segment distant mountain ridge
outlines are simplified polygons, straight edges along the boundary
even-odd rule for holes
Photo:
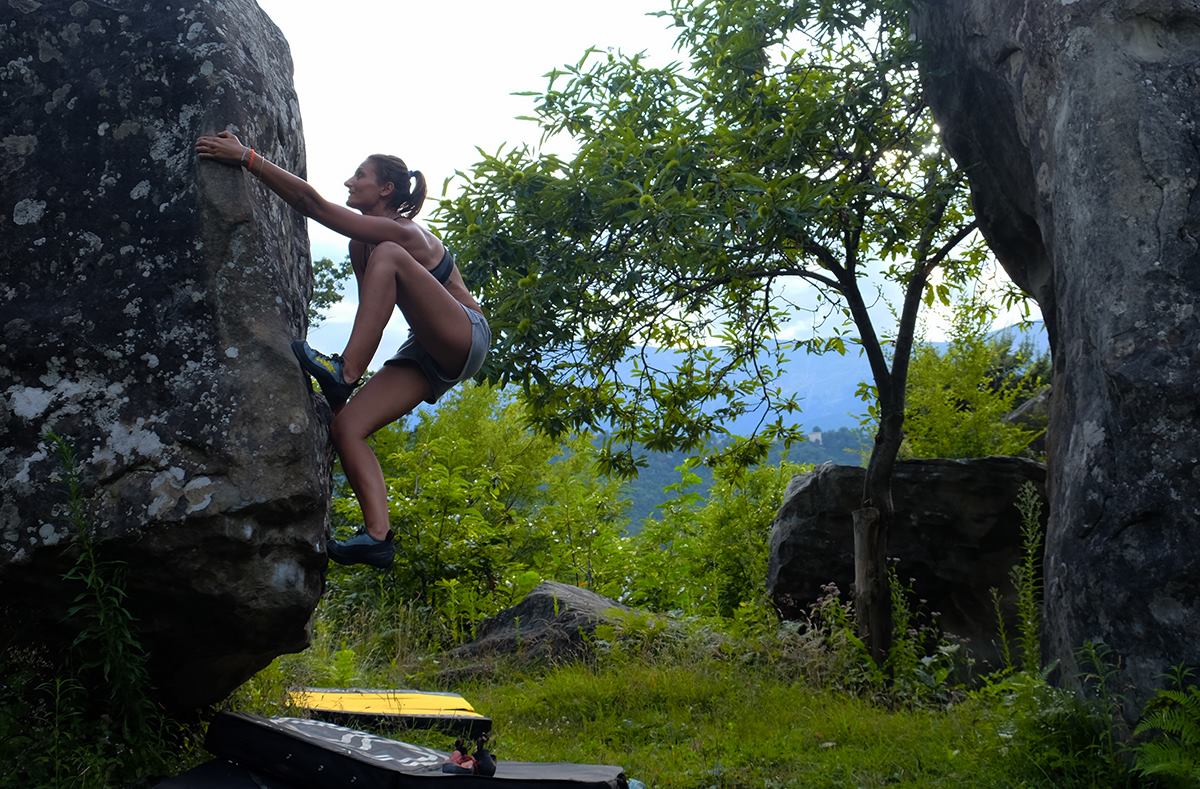
[[[815,429],[830,430],[859,427],[859,417],[866,412],[865,405],[856,395],[860,382],[871,381],[870,366],[865,356],[851,348],[844,356],[836,353],[816,354],[796,352],[792,355],[783,374],[776,383],[783,392],[795,395],[800,400],[801,410],[788,421],[810,432]],[[994,338],[1009,337],[1015,346],[1028,338],[1037,354],[1049,353],[1049,342],[1043,323],[1039,321],[997,329],[990,336]],[[761,416],[760,412],[744,415],[726,428],[734,435],[748,435],[754,431]],[[948,343],[942,342],[933,345],[943,350]],[[658,361],[666,363],[664,354]]]
[[[830,354],[798,354],[791,359],[784,374],[777,383],[783,391],[796,394],[801,400],[801,410],[792,421],[810,435],[819,428],[823,436],[816,441],[807,441],[793,447],[787,454],[792,462],[817,464],[827,461],[849,465],[862,463],[870,447],[870,436],[860,428],[859,416],[865,412],[865,405],[855,394],[861,382],[871,379],[866,357],[858,353]],[[646,466],[636,479],[626,484],[624,494],[629,500],[630,534],[639,531],[645,518],[656,516],[658,506],[672,497],[662,487],[679,481],[677,469],[687,453],[648,453]],[[1037,355],[1049,353],[1048,337],[1041,321],[1006,327],[991,333],[992,338],[1008,338],[1013,346],[1028,340]],[[727,428],[735,435],[747,435],[754,432],[759,416],[749,413]],[[702,466],[695,470],[702,477],[696,491],[705,495],[711,483],[711,472]],[[778,462],[779,450],[772,451],[772,462]],[[949,343],[933,343],[940,350],[944,350]],[[665,354],[655,361],[666,362]]]

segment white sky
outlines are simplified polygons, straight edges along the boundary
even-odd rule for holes
[[[323,196],[340,202],[346,196],[343,182],[367,154],[393,153],[426,175],[431,193],[421,217],[428,217],[441,194],[443,182],[457,170],[467,171],[480,159],[476,147],[493,152],[502,145],[537,144],[537,125],[515,117],[532,114],[534,98],[511,95],[518,91],[544,89],[548,70],[578,60],[589,46],[647,53],[650,63],[666,63],[678,57],[668,20],[646,14],[669,7],[669,0],[506,0],[442,0],[421,3],[403,0],[258,0],[260,6],[282,30],[292,50],[295,83],[305,129],[308,179]],[[345,297],[308,336],[313,346],[325,352],[341,352],[347,340],[356,304],[352,283]],[[347,240],[311,221],[309,227],[313,258],[343,259]],[[377,369],[402,342],[408,329],[397,311],[370,367]],[[943,333],[945,323],[933,315],[927,335],[934,340]],[[1010,315],[998,321],[999,326],[1014,322]]]
[[[645,15],[669,7],[669,0],[438,0],[430,3],[399,0],[258,0],[260,6],[282,30],[292,50],[295,83],[304,125],[309,182],[329,200],[344,200],[344,181],[367,155],[378,152],[397,155],[427,176],[432,201],[440,197],[443,181],[457,170],[468,170],[480,159],[476,147],[493,152],[503,144],[537,143],[536,124],[514,118],[532,114],[533,98],[510,95],[516,91],[541,90],[548,83],[544,75],[554,67],[577,62],[589,46],[646,52],[653,63],[672,61],[674,37],[665,19]],[[310,335],[311,345],[325,352],[341,352],[349,333],[355,307],[352,284],[348,295]],[[309,229],[314,257],[344,258],[347,240],[310,221]],[[402,342],[407,329],[397,311],[372,365],[376,369]],[[428,200],[420,218],[429,216],[435,204]]]

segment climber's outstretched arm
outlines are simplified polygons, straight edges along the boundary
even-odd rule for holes
[[[420,240],[411,237],[421,231],[384,217],[367,216],[326,200],[306,181],[268,161],[240,142],[236,136],[226,130],[214,135],[200,136],[195,144],[199,158],[245,167],[286,202],[302,214],[343,235],[370,244],[391,241],[407,247]]]

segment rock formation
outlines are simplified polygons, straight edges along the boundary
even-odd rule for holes
[[[62,578],[74,555],[63,468],[46,432],[58,434],[76,453],[86,522],[94,528],[101,560],[125,561],[130,608],[139,619],[159,690],[172,704],[190,706],[217,700],[276,655],[306,646],[308,621],[321,591],[329,482],[324,422],[287,345],[303,332],[312,276],[304,221],[240,170],[195,160],[195,136],[229,127],[287,168],[304,173],[304,145],[287,44],[254,0],[185,0],[174,4],[3,0],[0,10],[0,92],[5,108],[0,135],[0,421],[0,599],[8,608],[5,625],[60,634],[63,613],[80,588]]]
[[[965,640],[975,657],[992,663],[999,656],[994,643],[997,630],[990,590],[996,587],[1012,609],[1010,568],[1021,561],[1021,520],[1015,504],[1020,487],[1028,481],[1042,490],[1046,471],[1040,464],[1023,459],[998,457],[967,460],[919,460],[898,462],[893,480],[896,520],[888,542],[888,556],[898,558],[897,572],[902,581],[911,583],[925,613],[938,612],[938,623],[948,632]],[[845,594],[854,582],[852,512],[860,506],[865,469],[826,464],[791,480],[771,533],[767,583],[770,596],[785,618],[800,619],[830,581]]]
[[[1054,353],[1054,386],[1048,435],[1050,522],[1046,555],[1046,657],[1060,661],[1065,682],[1077,682],[1076,652],[1084,642],[1105,642],[1118,658],[1132,708],[1162,683],[1162,673],[1173,664],[1200,665],[1200,321],[1200,140],[1200,6],[1193,0],[1061,0],[1031,3],[1024,0],[920,0],[912,22],[924,50],[923,74],[930,102],[950,151],[969,174],[982,230],[1011,277],[1040,302]]]
[[[542,583],[514,607],[505,610],[481,624],[477,638],[449,653],[450,658],[466,660],[504,656],[535,664],[575,658],[585,654],[589,647],[588,640],[599,624],[614,621],[613,612],[630,610],[624,606],[589,590],[562,583],[548,581]]]

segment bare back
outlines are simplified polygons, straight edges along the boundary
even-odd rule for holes
[[[421,266],[432,271],[441,261],[446,252],[443,243],[427,229],[405,217],[398,217],[394,220],[405,229],[405,241],[403,247]],[[482,314],[481,307],[466,287],[456,263],[443,286],[459,303]],[[360,283],[368,260],[375,245],[352,239],[349,243],[349,252],[356,277]]]

